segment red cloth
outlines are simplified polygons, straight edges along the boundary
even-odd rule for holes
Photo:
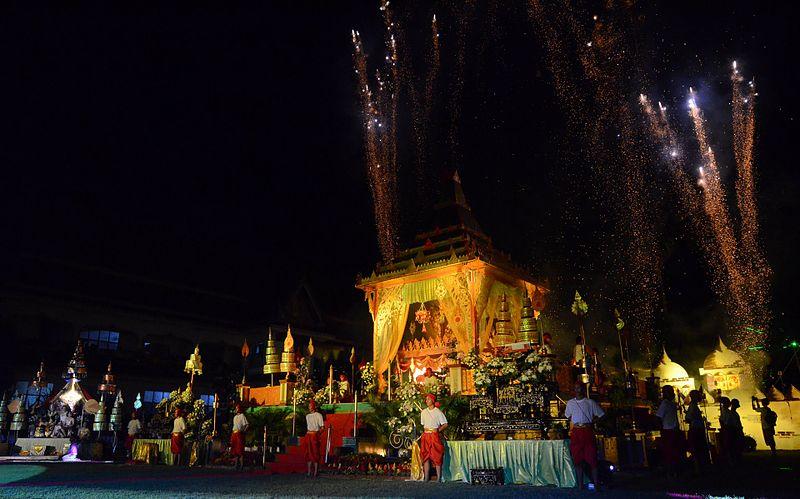
[[[126,438],[125,445],[125,449],[129,451],[132,449],[133,443],[136,437],[135,435],[127,435]]]
[[[573,427],[571,432],[570,441],[570,451],[575,465],[577,466],[585,462],[592,468],[597,467],[597,450],[593,428],[589,427]]]
[[[236,431],[231,434],[230,440],[231,452],[231,456],[243,456],[244,450],[244,432]]]
[[[322,461],[321,443],[322,433],[320,432],[307,432],[304,438],[304,443],[305,457],[307,462],[321,463]]]
[[[422,434],[420,445],[420,454],[421,462],[423,463],[429,460],[432,461],[435,466],[441,466],[443,461],[444,453],[444,446],[439,433],[437,432],[427,432],[427,431]]]
[[[661,432],[661,441],[660,439],[662,461],[665,466],[677,466],[681,461],[685,451],[685,445],[683,432],[677,429],[663,429]]]
[[[171,454],[179,454],[182,452],[184,440],[184,437],[182,433],[171,433]]]

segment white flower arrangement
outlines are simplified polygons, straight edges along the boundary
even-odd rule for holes
[[[509,361],[504,363],[500,369],[500,375],[509,376],[514,376],[518,374],[517,364],[513,361]]]
[[[374,367],[371,362],[367,362],[365,366],[361,371],[361,376],[362,382],[365,392],[370,393],[374,392],[377,385],[377,382]]]

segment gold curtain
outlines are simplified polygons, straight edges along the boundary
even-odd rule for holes
[[[455,274],[438,278],[438,284],[441,288],[440,297],[440,303],[448,320],[449,325],[454,334],[457,341],[457,349],[462,352],[468,352],[474,344],[474,335],[471,317],[471,302],[466,275],[462,271]]]
[[[491,292],[495,281],[490,275],[483,273],[479,278],[481,279],[477,289],[477,294],[475,306],[477,325],[477,333],[479,340],[478,346],[480,351],[484,347],[488,338],[488,333],[491,329],[491,324],[486,325],[486,312],[489,307],[491,297],[493,296]]]
[[[382,374],[387,371],[399,348],[402,338],[409,311],[409,305],[403,298],[403,285],[379,290],[376,298],[378,301],[376,317],[374,323],[374,339],[373,354],[375,372],[378,378],[379,389],[382,393],[386,382]]]

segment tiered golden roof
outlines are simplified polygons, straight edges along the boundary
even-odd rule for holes
[[[116,390],[116,383],[115,376],[113,375],[111,370],[112,368],[111,362],[109,362],[106,374],[104,375],[102,383],[98,387],[98,391],[104,394],[113,395]]]
[[[276,374],[281,372],[281,368],[280,364],[281,360],[281,354],[276,345],[276,343],[272,336],[271,328],[269,328],[268,337],[265,354],[265,363],[263,369],[263,374]]]
[[[519,341],[528,342],[538,344],[537,326],[531,299],[526,290],[523,300],[521,315],[519,335]]]
[[[495,333],[494,342],[495,346],[498,346],[515,342],[515,335],[512,323],[511,322],[511,314],[509,310],[509,306],[506,295],[504,293],[500,302],[495,325]]]

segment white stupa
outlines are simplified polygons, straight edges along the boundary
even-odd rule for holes
[[[748,379],[748,375],[749,369],[743,358],[736,352],[728,348],[719,337],[718,339],[718,345],[706,358],[703,363],[703,367],[699,368],[699,373],[705,377],[706,386],[709,391],[720,390],[723,392],[727,392],[752,385],[751,380]]]
[[[690,376],[683,366],[671,360],[664,348],[662,357],[658,365],[653,371],[653,375],[659,378],[659,382],[660,386],[670,385],[685,396],[690,391],[695,389],[695,379]]]

